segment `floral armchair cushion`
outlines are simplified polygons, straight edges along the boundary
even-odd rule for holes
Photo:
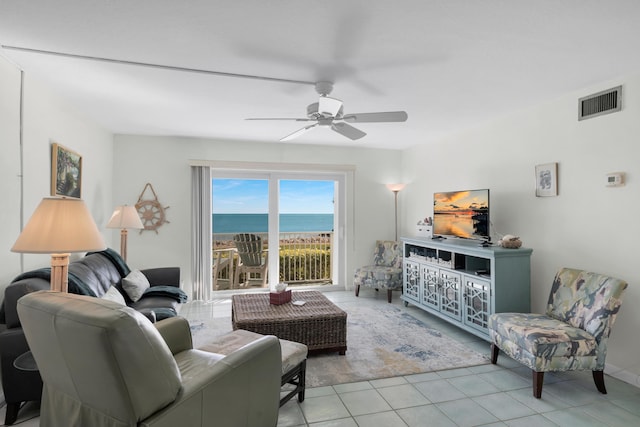
[[[376,247],[374,255],[374,264],[377,266],[384,266],[396,268],[401,268],[402,264],[402,247],[400,243],[396,241],[386,241],[378,240],[376,243]]]
[[[563,268],[556,275],[552,286],[546,315],[518,313],[496,313],[489,318],[489,328],[491,340],[509,356],[520,362],[537,372],[575,370],[604,370],[607,340],[621,304],[621,297],[628,284],[624,281],[599,274],[573,269]]]
[[[621,295],[628,285],[624,281],[604,275],[574,269],[564,268],[559,271],[555,278],[550,294],[547,307],[547,315],[558,320],[568,323],[577,328],[583,329],[593,335],[597,341],[609,336],[611,326],[617,315],[621,305]]]

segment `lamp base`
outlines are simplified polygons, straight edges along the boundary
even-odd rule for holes
[[[120,250],[120,254],[125,263],[127,262],[127,241],[128,231],[126,228],[122,228],[121,231],[121,239]]]
[[[61,254],[51,254],[51,290],[59,292],[68,292],[68,277],[69,253],[65,253]]]

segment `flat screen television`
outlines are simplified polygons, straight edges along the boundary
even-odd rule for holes
[[[489,196],[489,189],[442,192],[434,193],[433,236],[453,236],[458,238],[490,241]]]

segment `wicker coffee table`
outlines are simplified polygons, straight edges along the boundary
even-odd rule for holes
[[[292,296],[292,301],[281,305],[270,305],[268,293],[257,293],[232,295],[232,325],[234,330],[243,329],[265,335],[274,335],[281,339],[302,343],[308,346],[309,352],[329,352],[336,351],[343,356],[347,350],[346,333],[346,326],[347,314],[326,298],[320,291],[293,291]],[[293,305],[293,301],[305,301],[304,305]]]

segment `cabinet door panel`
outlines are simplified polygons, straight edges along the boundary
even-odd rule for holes
[[[417,302],[419,301],[420,283],[420,265],[414,262],[405,260],[403,263],[403,276],[404,296]]]
[[[472,277],[465,277],[464,290],[464,298],[465,302],[464,311],[464,323],[469,326],[479,330],[488,335],[488,318],[492,311],[491,307],[490,282],[479,281]]]
[[[440,270],[440,312],[457,320],[462,320],[461,303],[462,294],[461,289],[461,275],[459,274],[444,270]]]
[[[426,265],[421,265],[421,274],[423,283],[421,303],[437,310],[439,307],[440,298],[439,275],[439,269]]]

